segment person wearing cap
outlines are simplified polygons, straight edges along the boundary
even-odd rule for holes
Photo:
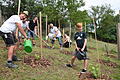
[[[8,68],[14,68],[19,67],[13,63],[13,61],[17,61],[17,58],[15,54],[14,56],[14,52],[17,51],[15,49],[17,40],[15,35],[16,29],[17,27],[19,30],[26,39],[27,37],[27,36],[25,32],[21,26],[22,20],[23,20],[28,16],[24,13],[20,13],[19,15],[13,15],[8,19],[4,22],[0,28],[0,35],[3,39],[5,43],[8,50],[7,55],[8,53],[8,57],[6,65]]]
[[[53,39],[51,40],[52,46],[52,48],[54,48],[54,44],[56,39],[58,39],[60,47],[61,50],[63,45],[62,41],[62,37],[60,36],[62,36],[60,30],[55,26],[54,26],[51,22],[49,26],[50,28],[50,33],[53,34]]]
[[[83,62],[84,65],[82,71],[79,72],[81,73],[85,73],[87,70],[88,61],[87,54],[87,46],[86,48],[87,42],[87,38],[86,33],[82,31],[82,27],[83,29],[82,24],[83,23],[78,23],[77,22],[76,27],[78,31],[79,32],[76,32],[74,36],[74,40],[76,41],[76,47],[75,52],[71,60],[71,63],[70,64],[66,64],[67,67],[73,67],[73,64],[74,62],[77,57],[77,55],[79,52],[84,53],[85,56],[80,59],[80,60],[84,60],[84,64]]]

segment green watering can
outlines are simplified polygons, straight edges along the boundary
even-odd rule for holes
[[[25,40],[24,43],[24,50],[28,53],[32,52],[32,42],[29,40]]]

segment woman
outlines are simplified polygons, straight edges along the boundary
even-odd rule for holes
[[[64,42],[63,47],[68,48],[71,46],[72,42],[70,39],[70,37],[66,34],[64,34]]]

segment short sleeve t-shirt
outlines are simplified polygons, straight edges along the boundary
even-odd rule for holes
[[[33,20],[30,20],[29,25],[30,30],[34,31],[35,26],[37,26],[37,22],[34,23]]]
[[[69,42],[73,42],[71,41],[69,36],[66,36],[65,40]]]
[[[54,27],[50,29],[50,32],[53,34],[57,33],[55,32],[58,31],[58,35],[55,37],[60,37],[61,35],[61,33],[57,27],[53,26]]]
[[[17,27],[16,24],[16,23],[20,23],[21,25],[22,21],[22,19],[21,21],[19,15],[14,15],[12,16],[4,22],[2,26],[0,27],[0,31],[4,32],[5,33],[10,33],[15,31]]]
[[[76,39],[77,47],[79,48],[83,48],[84,43],[85,39],[87,39],[86,33],[84,32],[76,32],[74,38],[75,41]],[[84,51],[87,51],[87,48],[85,47]]]
[[[29,26],[27,21],[24,23],[22,23],[22,28],[25,29]]]

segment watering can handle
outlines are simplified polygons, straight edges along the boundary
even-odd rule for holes
[[[28,36],[27,38],[24,39],[24,41],[29,40]]]

